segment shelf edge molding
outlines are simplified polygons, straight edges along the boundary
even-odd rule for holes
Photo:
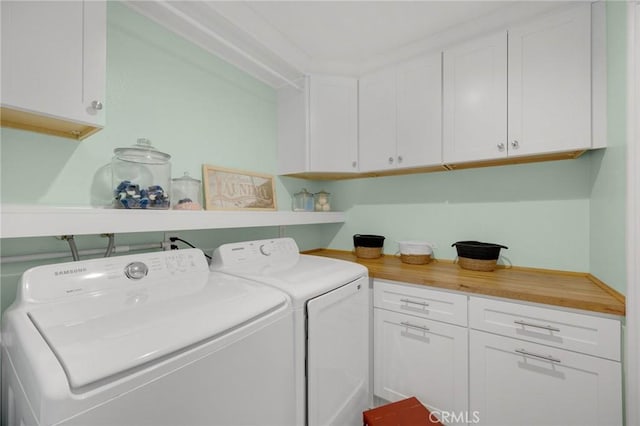
[[[134,233],[191,230],[220,229],[337,223],[343,223],[346,216],[344,212],[241,211],[191,211],[169,210],[125,210],[105,208],[77,207],[62,207],[31,205],[1,205],[0,210],[0,238],[16,238],[67,235],[81,235],[111,233]]]

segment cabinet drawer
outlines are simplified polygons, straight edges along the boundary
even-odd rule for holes
[[[412,315],[467,327],[467,296],[463,295],[433,290],[417,285],[395,283],[379,280],[374,280],[374,306],[380,308]]]
[[[605,318],[521,304],[475,297],[471,297],[469,303],[469,323],[471,328],[578,352],[619,361],[621,355],[620,322],[614,319]]]

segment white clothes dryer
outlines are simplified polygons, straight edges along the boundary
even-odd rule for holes
[[[370,385],[370,309],[368,271],[363,266],[350,262],[301,254],[295,241],[290,238],[273,239],[225,244],[215,250],[210,269],[267,284],[288,293],[293,299],[295,322],[297,401],[298,412],[297,421],[298,425],[319,426],[358,426],[362,424],[362,411],[371,407],[372,399]]]
[[[295,426],[295,386],[293,370],[293,314],[290,299],[285,293],[248,280],[210,271],[201,250],[191,249],[74,262],[36,267],[24,273],[15,303],[5,312],[2,323],[2,424],[7,425],[192,425]]]

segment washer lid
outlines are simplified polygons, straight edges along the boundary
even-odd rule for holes
[[[282,292],[238,278],[214,272],[191,276],[188,281],[172,281],[166,284],[95,295],[68,302],[33,305],[28,311],[28,316],[46,341],[62,365],[72,388],[78,388],[111,378],[129,370],[214,338],[259,318],[286,304],[288,299]]]

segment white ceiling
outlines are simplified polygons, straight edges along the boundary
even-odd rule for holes
[[[245,3],[291,42],[312,58],[319,61],[357,63],[375,55],[379,55],[422,39],[451,27],[483,15],[505,6],[505,2],[421,1],[388,1],[384,2],[354,1],[299,1],[295,2],[269,1]]]
[[[215,54],[224,58],[274,87],[290,84],[304,74],[321,73],[357,76],[390,63],[399,61],[464,37],[502,27],[509,23],[562,6],[567,2],[552,1],[464,1],[452,0],[430,1],[189,1],[146,1],[128,0],[129,6]]]

